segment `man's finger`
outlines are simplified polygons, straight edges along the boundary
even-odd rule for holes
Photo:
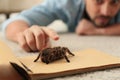
[[[31,49],[33,51],[37,51],[36,42],[35,37],[31,31],[29,30],[25,32],[25,38],[28,45]]]
[[[41,30],[33,30],[34,36],[35,34],[36,45],[38,50],[41,50],[45,45],[45,36],[43,31]]]
[[[42,29],[46,35],[47,35],[54,40],[58,40],[59,39],[59,35],[53,30],[49,28],[42,28]]]
[[[21,47],[23,49],[28,52],[32,51],[31,50],[28,45],[24,36],[21,32],[18,36],[18,40],[17,38],[18,42],[18,43]]]

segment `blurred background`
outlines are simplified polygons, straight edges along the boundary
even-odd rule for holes
[[[0,31],[1,29],[1,25],[6,19],[16,16],[18,14],[20,13],[18,12],[24,11],[22,10],[28,9],[36,5],[40,4],[46,0],[0,0]],[[56,21],[51,24],[49,25],[48,26],[54,29],[59,32],[66,32],[67,30],[67,28],[65,24],[61,21]],[[59,29],[55,27],[59,27],[57,25],[61,26],[59,28]]]

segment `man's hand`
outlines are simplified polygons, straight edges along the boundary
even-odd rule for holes
[[[95,35],[99,34],[100,30],[99,30],[92,24],[93,23],[85,19],[84,19],[80,21],[76,29],[76,33],[79,35]]]
[[[46,27],[42,27],[35,25],[25,30],[24,31],[17,34],[17,41],[20,46],[26,51],[28,52],[31,51],[36,51],[44,49],[42,48],[50,47],[50,43],[49,45],[50,41],[49,43],[49,38],[52,38],[54,40],[58,40],[59,38],[58,34],[54,31],[53,30]]]

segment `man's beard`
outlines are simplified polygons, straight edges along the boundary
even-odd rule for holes
[[[95,26],[99,28],[103,28],[108,26],[110,21],[112,18],[113,17],[108,16],[104,16],[100,15],[102,16],[97,16],[92,20],[91,20]],[[98,19],[100,19],[98,23],[95,21]],[[101,23],[100,21],[101,19]],[[105,21],[107,22],[104,22]]]

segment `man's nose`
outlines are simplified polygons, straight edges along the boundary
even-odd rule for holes
[[[103,5],[101,9],[101,14],[105,16],[110,16],[111,14],[111,9],[109,5]]]

